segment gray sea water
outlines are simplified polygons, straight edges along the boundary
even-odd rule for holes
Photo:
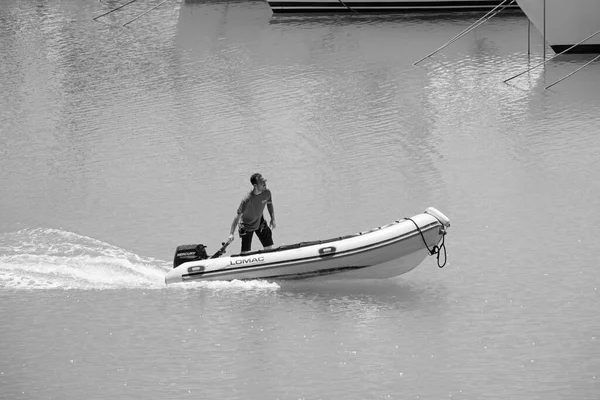
[[[545,52],[539,35],[521,13],[499,15],[415,67],[412,63],[438,48],[480,18],[482,14],[275,16],[263,1],[136,1],[104,16],[99,16],[127,2],[87,0],[2,0],[0,8],[0,399],[545,399],[600,399],[600,261],[597,242],[600,231],[600,63],[594,63],[547,90],[547,86],[585,64],[593,56],[561,56],[506,83],[502,81],[540,63]],[[406,275],[385,281],[339,282],[216,282],[165,287],[163,278],[178,244],[203,243],[213,252],[226,237],[240,199],[250,187],[249,176],[258,170],[269,180],[277,216],[276,245],[325,238],[366,230],[435,206],[453,221],[446,240],[448,264],[440,270],[432,257]]]

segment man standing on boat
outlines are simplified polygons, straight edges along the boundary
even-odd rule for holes
[[[229,238],[229,242],[234,241],[234,233],[239,222],[239,234],[242,241],[241,248],[241,253],[250,252],[253,234],[256,233],[265,250],[271,249],[273,242],[271,229],[275,229],[276,225],[271,193],[266,187],[267,180],[262,177],[260,173],[254,173],[250,178],[253,188],[242,200],[237,210],[237,214],[232,223]],[[268,226],[263,216],[265,205],[267,208],[271,218],[270,224]]]

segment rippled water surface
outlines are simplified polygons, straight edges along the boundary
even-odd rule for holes
[[[497,16],[415,67],[413,63],[444,44],[477,20],[482,14],[274,16],[265,2],[223,1],[38,1],[3,0],[0,5],[0,353],[0,399],[179,399],[183,398],[232,399],[597,399],[600,394],[599,261],[597,239],[600,228],[600,63],[594,63],[549,89],[544,89],[589,61],[593,56],[561,56],[508,82],[503,81],[543,61],[541,35],[532,29],[529,47],[527,19],[518,13]],[[440,270],[432,257],[406,275],[385,281],[341,282],[216,282],[164,287],[164,278],[177,244],[204,243],[213,252],[226,237],[241,196],[250,189],[249,176],[258,170],[269,180],[277,216],[277,245],[355,233],[436,207],[453,221],[446,240],[448,264]]]

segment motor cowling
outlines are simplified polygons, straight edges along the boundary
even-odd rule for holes
[[[181,245],[176,248],[173,264],[173,268],[175,268],[183,263],[193,261],[208,259],[209,257],[206,251],[206,247],[202,244],[189,244],[187,245]]]

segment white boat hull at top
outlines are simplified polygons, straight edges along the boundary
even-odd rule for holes
[[[397,0],[266,0],[274,13],[309,13],[354,12],[375,12],[398,13],[419,12],[417,13],[434,12],[477,11],[489,11],[500,4],[503,0],[444,0],[446,1],[432,0],[404,1]],[[518,5],[513,4],[506,8],[518,9]]]
[[[444,239],[446,230],[450,225],[450,219],[431,206],[423,213],[372,230],[343,237],[284,246],[275,249],[215,258],[203,258],[178,264],[178,254],[176,253],[174,268],[165,275],[165,283],[197,281],[267,279],[277,280],[286,279],[320,279],[333,277],[337,279],[385,279],[406,273],[418,266],[428,255],[437,254],[440,268],[440,254],[446,262]],[[194,245],[184,245],[179,248],[192,249]]]
[[[560,53],[572,46],[597,33],[597,34],[569,51],[567,53],[600,53],[600,6],[600,0],[518,0],[516,1],[532,23],[543,36],[545,31],[545,39],[555,53]]]

